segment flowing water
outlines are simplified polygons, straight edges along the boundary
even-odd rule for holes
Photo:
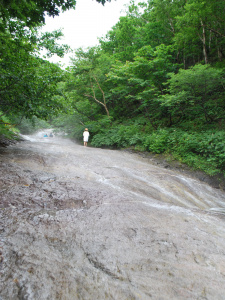
[[[84,147],[62,137],[44,138],[42,132],[34,136],[26,137],[26,141],[9,147],[0,151],[0,198],[1,235],[0,246],[0,300],[15,299],[63,299],[67,300],[80,299],[89,300],[114,299],[118,300],[129,299],[225,299],[225,193],[183,173],[163,168],[152,163],[151,159],[141,157],[136,154],[120,151]]]

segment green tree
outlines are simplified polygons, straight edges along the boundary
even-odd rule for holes
[[[24,1],[16,0],[2,0],[0,3],[0,17],[1,15],[0,30],[5,31],[8,26],[8,21],[11,19],[16,19],[23,22],[24,26],[32,27],[36,26],[41,23],[44,23],[45,19],[45,13],[53,17],[59,15],[60,10],[64,11],[71,8],[75,8],[76,0],[52,0],[54,1],[46,0],[35,1],[29,0]]]
[[[115,99],[116,105],[117,118],[122,117],[134,116],[136,115],[143,114],[151,123],[155,129],[159,123],[163,113],[165,116],[165,109],[160,108],[157,98],[165,93],[165,84],[168,78],[168,73],[176,70],[176,65],[172,56],[173,52],[172,48],[164,45],[159,45],[155,50],[150,46],[145,46],[138,50],[134,58],[134,62],[127,62],[125,64],[118,62],[112,67],[108,75],[108,81],[112,82],[113,85],[109,92],[111,98]]]
[[[176,27],[177,31],[175,38],[176,43],[179,49],[183,51],[185,60],[184,61],[184,67],[188,66],[189,64],[188,60],[192,59],[192,64],[204,60],[205,64],[218,60],[222,60],[224,56],[224,50],[225,36],[224,32],[225,28],[225,21],[224,17],[225,11],[224,1],[220,0],[208,0],[204,1],[200,0],[188,0],[185,5],[183,14],[176,17],[177,21]]]
[[[52,101],[51,97],[57,92],[56,85],[63,77],[63,71],[55,65],[41,59],[37,57],[39,49],[43,48],[45,46],[48,50],[49,54],[56,53],[61,56],[67,48],[63,45],[58,47],[56,40],[61,36],[61,32],[56,32],[43,36],[39,37],[37,31],[24,28],[18,21],[14,21],[17,30],[13,33],[4,33],[0,38],[0,104],[0,108],[2,114],[23,113],[24,116],[29,117],[33,114],[39,117],[47,117],[47,112],[57,111],[60,105],[57,101],[50,102]]]
[[[177,74],[171,74],[171,77],[168,81],[170,94],[163,96],[162,105],[168,108],[176,121],[193,120],[200,119],[207,123],[217,122],[222,119],[224,119],[225,101],[225,91],[224,86],[225,82],[224,77],[224,70],[216,69],[208,65],[199,65],[194,66],[187,70],[180,69]]]
[[[5,115],[20,114],[26,117],[32,117],[32,115],[46,118],[48,113],[55,112],[63,107],[56,99],[51,98],[57,91],[55,87],[58,81],[61,80],[63,72],[56,66],[42,60],[37,57],[38,51],[46,47],[48,56],[55,53],[61,57],[68,50],[68,46],[64,45],[60,46],[55,41],[63,35],[60,31],[44,34],[40,37],[37,31],[37,27],[44,22],[44,14],[46,13],[53,17],[58,15],[59,11],[75,7],[75,0],[66,0],[54,1],[44,0],[37,2],[29,0],[24,1],[12,0],[0,1],[0,93],[0,100],[1,120]]]
[[[106,52],[110,54],[110,55],[114,55],[115,59],[125,62],[127,61],[132,61],[134,57],[134,53],[143,45],[138,30],[142,25],[143,21],[140,15],[141,15],[139,10],[144,6],[140,3],[138,7],[131,2],[127,12],[127,15],[120,18],[119,22],[108,32],[105,39],[100,39],[101,48]]]
[[[34,27],[41,23],[45,23],[45,14],[46,14],[52,17],[58,16],[61,11],[65,11],[71,9],[75,9],[76,4],[76,0],[41,0],[37,1],[29,0],[24,1],[18,0],[0,0],[0,16],[1,20],[0,25],[0,31],[5,31],[6,25],[7,27],[7,22],[11,19],[16,19],[20,21],[24,22],[24,25],[30,27]],[[95,0],[98,2],[104,4],[107,0]]]
[[[142,16],[145,21],[145,24],[143,29],[143,33],[147,37],[142,36],[147,40],[145,41],[153,47],[163,44],[167,45],[171,44],[174,37],[176,33],[176,18],[183,14],[184,6],[187,0],[156,0],[152,1],[150,0],[147,7]]]
[[[66,86],[66,96],[71,103],[71,106],[74,112],[74,120],[73,127],[80,126],[92,127],[92,134],[95,129],[93,127],[99,128],[102,126],[102,122],[105,124],[110,125],[111,119],[111,115],[109,110],[110,102],[107,96],[106,74],[109,70],[112,63],[111,57],[99,50],[99,47],[93,47],[86,50],[78,49],[75,54],[75,58],[72,59],[72,66],[70,69],[70,76]],[[76,129],[74,129],[74,134],[76,134]]]

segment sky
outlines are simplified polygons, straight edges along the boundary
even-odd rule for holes
[[[111,2],[107,2],[104,6],[94,0],[77,0],[76,9],[67,11],[62,13],[57,17],[53,18],[47,17],[45,18],[46,24],[42,29],[42,31],[52,31],[61,28],[64,35],[64,37],[61,41],[61,43],[69,45],[72,49],[92,47],[98,45],[98,38],[104,37],[111,28],[118,22],[120,17],[125,15],[126,5],[129,5],[130,0],[111,0]],[[49,61],[56,63],[58,62],[64,65],[65,67],[69,65],[70,58],[69,57],[73,55],[70,53],[65,56],[65,59],[55,56]]]

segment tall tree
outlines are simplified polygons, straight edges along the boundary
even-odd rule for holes
[[[106,79],[105,72],[108,72],[110,63],[109,59],[104,55],[104,60],[103,58],[99,59],[101,54],[98,48],[94,47],[84,51],[83,49],[79,49],[76,52],[76,58],[72,60],[73,62],[72,70],[73,76],[68,84],[69,97],[74,99],[72,105],[76,111],[81,112],[81,107],[85,109],[84,113],[88,119],[98,119],[101,115],[106,113],[109,118],[109,113],[107,101],[104,90],[104,83]],[[86,106],[84,107],[85,102]]]
[[[2,20],[0,23],[0,29],[3,30],[7,25],[7,21],[15,18],[23,22],[28,27],[32,26],[32,27],[45,22],[45,14],[50,15],[48,16],[54,17],[59,15],[60,11],[65,11],[69,9],[75,9],[76,4],[76,0],[23,0],[25,1],[17,0],[0,0],[0,16]],[[108,0],[95,0],[98,2],[103,4]]]
[[[225,92],[224,87],[225,81],[223,77],[224,71],[213,68],[209,65],[200,65],[200,64],[192,67],[187,70],[180,69],[177,74],[170,74],[171,77],[168,81],[170,94],[162,97],[162,105],[168,108],[173,116],[175,122],[179,121],[201,119],[206,123],[216,122],[224,118],[225,106]]]
[[[177,44],[180,49],[184,46],[184,50],[185,56],[189,56],[195,57],[192,64],[204,59],[205,64],[218,60],[222,60],[224,57],[225,33],[225,21],[224,17],[225,11],[224,1],[218,0],[208,0],[204,1],[200,0],[188,0],[184,7],[184,12],[181,16],[177,16],[177,33],[175,39]]]

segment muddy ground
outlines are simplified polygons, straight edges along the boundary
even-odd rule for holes
[[[45,138],[40,133],[26,141],[0,150],[0,231],[1,235],[0,244],[0,300],[27,299],[61,299],[65,300],[80,299],[88,300],[103,299],[161,299],[200,299],[225,300],[225,193],[190,175],[158,165],[150,159],[133,153],[85,147],[59,137]]]

